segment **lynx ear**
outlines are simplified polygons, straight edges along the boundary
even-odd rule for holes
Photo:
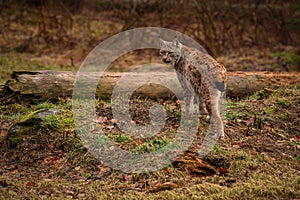
[[[177,48],[179,48],[181,44],[178,39],[176,39],[171,43]]]
[[[165,45],[165,41],[160,38],[162,37],[159,37],[160,41],[160,45],[161,47],[164,43]]]

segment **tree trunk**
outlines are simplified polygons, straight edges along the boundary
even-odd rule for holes
[[[4,87],[6,94],[16,94],[36,97],[44,100],[49,99],[56,99],[60,97],[71,97],[73,93],[74,81],[76,79],[77,87],[76,93],[87,93],[88,91],[93,92],[97,86],[95,96],[101,99],[108,100],[111,96],[114,88],[121,90],[128,88],[136,88],[136,89],[133,95],[137,96],[153,98],[169,98],[176,94],[180,96],[181,87],[179,86],[178,81],[174,72],[145,72],[135,73],[131,72],[127,73],[106,73],[102,74],[98,73],[85,73],[76,78],[76,77],[76,73],[65,71],[17,71],[12,74],[11,79],[7,81]],[[240,98],[248,96],[263,88],[272,88],[292,86],[300,87],[300,73],[285,73],[263,72],[228,72],[229,78],[226,93],[227,97],[236,98]],[[78,84],[80,79],[81,83]],[[96,84],[94,87],[91,85]],[[169,88],[172,88],[172,92]]]

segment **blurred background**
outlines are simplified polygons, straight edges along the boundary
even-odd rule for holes
[[[101,0],[83,0],[79,1],[69,0],[0,0],[0,83],[6,81],[13,70],[37,70],[46,69],[75,71],[87,55],[98,43],[119,32],[138,27],[154,26],[167,28],[179,31],[191,37],[201,44],[211,55],[224,64],[229,71],[300,71],[300,0],[294,0],[279,1],[275,0],[217,0],[213,1],[201,0]],[[125,71],[134,63],[144,60],[160,59],[157,51],[146,50],[143,52],[133,53],[114,63],[116,71]]]

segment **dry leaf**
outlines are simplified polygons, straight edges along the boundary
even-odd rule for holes
[[[159,102],[162,106],[164,103],[164,99],[160,99]]]
[[[35,187],[35,182],[31,181],[28,181],[26,184],[26,186],[31,187]]]
[[[48,182],[50,182],[54,180],[52,179],[45,178],[44,180],[43,178],[43,181]]]
[[[295,136],[292,138],[290,138],[290,141],[293,142],[300,142],[300,136]]]
[[[85,194],[84,193],[80,193],[76,196],[79,198],[81,198],[85,197]]]
[[[133,175],[123,175],[123,179],[126,181],[131,181],[133,177]]]
[[[47,157],[43,160],[45,164],[52,164],[58,160],[58,158],[53,156],[49,156]]]
[[[178,188],[179,186],[179,185],[172,182],[167,182],[165,183],[158,183],[153,186],[151,190],[151,192],[155,192],[163,190],[170,190],[174,188]]]
[[[136,140],[136,145],[139,145],[143,142],[139,139]]]
[[[180,107],[180,103],[181,105],[180,100],[176,100],[175,104],[177,106],[175,107]]]
[[[224,167],[219,167],[218,169],[217,167],[216,174],[220,175],[228,173],[228,169]]]
[[[167,173],[168,172],[169,172],[168,168],[163,168],[162,170]]]
[[[110,119],[111,123],[116,124],[117,123],[117,119],[111,119],[111,121]]]
[[[69,195],[73,195],[75,193],[71,190],[66,190],[65,193]]]
[[[107,117],[103,116],[100,116],[97,121],[99,123],[103,123],[107,122]]]

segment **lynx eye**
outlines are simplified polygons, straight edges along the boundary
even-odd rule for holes
[[[160,51],[160,55],[164,55],[166,52],[161,50]]]
[[[172,51],[170,54],[169,52],[170,57],[174,57],[174,53]]]

